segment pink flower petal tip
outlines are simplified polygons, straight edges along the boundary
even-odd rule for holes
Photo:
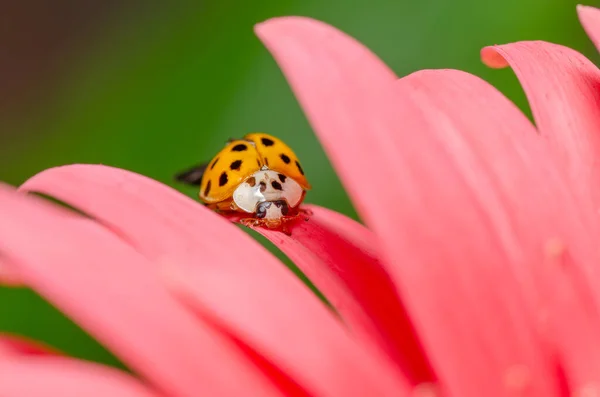
[[[577,10],[581,24],[587,33],[590,38],[595,44],[596,48],[600,50],[600,9],[593,7],[581,5],[577,5]]]
[[[508,63],[504,57],[498,53],[495,47],[486,47],[481,50],[480,56],[482,60],[488,67],[500,69],[508,67]]]

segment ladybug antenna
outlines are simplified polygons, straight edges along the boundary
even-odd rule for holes
[[[199,186],[201,184],[202,178],[207,167],[209,163],[205,163],[193,167],[179,173],[175,175],[175,180],[182,183],[189,185],[195,186]]]

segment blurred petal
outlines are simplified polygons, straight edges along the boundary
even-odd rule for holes
[[[527,95],[539,132],[553,142],[566,161],[568,169],[573,179],[581,182],[580,187],[585,194],[592,194],[596,204],[600,204],[600,186],[597,182],[600,177],[600,163],[597,159],[600,155],[600,113],[597,108],[600,101],[600,72],[594,64],[581,54],[567,47],[541,41],[523,42],[484,48],[481,53],[483,61],[490,66],[495,67],[511,66],[519,79]]]
[[[296,336],[295,344],[299,352],[326,351],[330,336],[337,335],[334,340],[346,338],[343,327],[309,289],[276,259],[250,237],[231,223],[187,197],[162,184],[132,172],[103,166],[78,165],[51,169],[37,175],[24,184],[23,189],[38,191],[60,199],[84,211],[117,232],[148,257],[155,258],[167,267],[174,267],[180,264],[193,264],[200,271],[215,268],[237,274],[247,272],[259,274],[268,273],[276,286],[284,291],[286,298],[298,303],[304,310],[294,312],[294,321],[311,327],[318,341],[305,341],[299,333],[290,331],[289,337]],[[300,261],[305,254],[316,260],[303,246],[290,246],[288,251]],[[341,357],[332,357],[340,368],[345,364]],[[286,358],[294,365],[298,361],[293,355]],[[269,343],[282,343],[282,335]],[[307,371],[310,367],[303,366],[296,370]],[[284,343],[280,350],[287,349]]]
[[[0,335],[0,346],[1,352],[5,353],[25,355],[58,355],[60,353],[54,349],[42,344],[39,342],[30,340],[20,336],[19,336],[4,333]]]
[[[246,341],[268,360],[274,363],[302,386],[312,396],[379,396],[408,395],[410,391],[406,382],[391,362],[350,338],[349,334],[344,332],[341,324],[330,315],[316,309],[321,307],[319,303],[308,299],[280,281],[274,272],[265,268],[239,266],[238,268],[196,267],[191,266],[185,269],[177,268],[170,275],[169,281],[174,293],[200,315],[213,317],[233,334]],[[308,317],[313,321],[303,321]]]
[[[301,17],[285,17],[272,19],[256,26],[256,33],[278,62],[345,187],[353,199],[353,203],[367,224],[372,223],[374,214],[369,210],[373,205],[371,192],[379,192],[390,184],[389,170],[373,167],[365,155],[377,157],[379,153],[378,145],[371,137],[365,121],[368,117],[371,104],[397,79],[393,72],[380,60],[360,43],[341,32],[321,22]],[[408,336],[409,343],[399,345],[404,362],[398,363],[414,382],[431,381],[435,378],[419,346],[411,342],[417,340],[416,336]],[[387,314],[398,321],[398,334],[409,335],[414,333],[403,311]],[[375,190],[366,191],[360,181],[365,177],[379,187]],[[346,162],[352,162],[357,166],[351,168],[343,166]]]
[[[59,210],[49,204],[2,186],[0,192],[0,251],[19,265],[19,272],[26,283],[77,322],[130,366],[166,393],[181,396],[211,395],[238,396],[251,389],[268,396],[277,395],[267,381],[252,364],[246,361],[241,353],[215,331],[208,328],[184,308],[165,290],[151,264],[116,236],[84,218],[61,216]],[[236,382],[231,382],[231,373],[236,373]]]
[[[286,254],[307,276],[328,299],[336,309],[353,332],[368,343],[374,343],[385,351],[389,356],[400,364],[405,358],[417,365],[423,363],[420,350],[412,332],[406,332],[412,329],[397,295],[394,284],[376,256],[377,242],[374,235],[366,228],[357,222],[343,215],[319,206],[306,205],[313,213],[309,222],[300,222],[294,226],[291,236],[260,227],[254,229],[265,236]],[[418,368],[419,372],[426,372],[429,368]],[[391,314],[402,313],[401,317]]]
[[[5,358],[0,356],[0,396],[5,397],[46,397],[50,396],[71,397],[158,397],[159,395],[153,392],[131,376],[119,371],[98,365],[70,359],[54,357],[15,357]]]
[[[578,5],[577,9],[580,21],[591,40],[593,41],[597,49],[600,51],[600,10],[597,8],[588,6]]]

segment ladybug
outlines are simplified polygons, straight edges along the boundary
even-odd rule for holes
[[[193,167],[176,175],[176,180],[191,185],[199,186],[199,198],[207,207],[218,212],[231,215],[248,215],[239,221],[246,226],[264,226],[271,229],[280,229],[288,234],[290,233],[285,224],[304,215],[309,215],[309,211],[299,208],[304,199],[306,193],[311,187],[305,176],[304,171],[295,153],[280,139],[265,133],[250,133],[239,139],[230,139],[225,146],[210,162]]]

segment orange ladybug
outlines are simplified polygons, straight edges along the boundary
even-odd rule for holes
[[[285,223],[309,212],[298,208],[304,199],[306,192],[311,189],[298,158],[288,145],[279,139],[266,133],[249,133],[241,139],[230,140],[226,145],[210,162],[191,168],[177,175],[176,179],[181,182],[200,187],[199,198],[208,207],[219,212],[232,214],[241,213],[249,216],[240,220],[241,223],[250,226],[265,226],[272,229],[280,228],[287,233]]]

